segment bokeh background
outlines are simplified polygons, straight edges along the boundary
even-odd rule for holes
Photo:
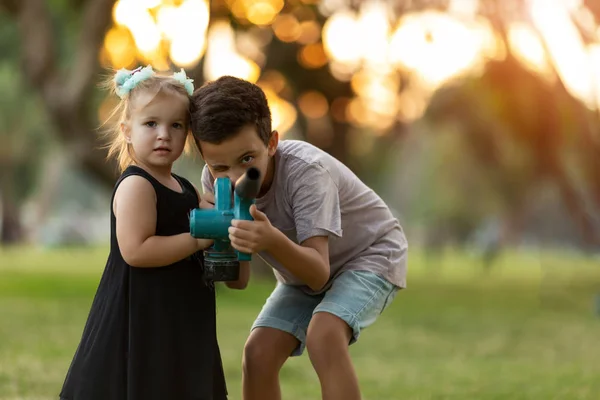
[[[403,225],[410,244],[409,287],[351,349],[366,399],[600,399],[600,159],[600,0],[0,0],[0,399],[56,399],[83,327],[108,251],[110,194],[117,175],[115,164],[107,160],[99,130],[117,102],[98,87],[113,70],[151,64],[157,70],[186,70],[197,86],[223,75],[233,75],[259,84],[267,93],[275,127],[286,138],[309,141],[341,160],[386,200]],[[252,285],[243,293],[218,288],[220,333],[231,399],[240,399],[241,353],[247,331],[274,284],[269,267],[256,258]],[[286,363],[281,375],[285,399],[320,398],[318,381],[306,356]],[[176,170],[200,186],[201,158],[193,154],[178,161]]]

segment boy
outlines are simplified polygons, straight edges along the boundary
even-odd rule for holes
[[[305,346],[320,381],[323,399],[348,400],[360,399],[360,390],[347,347],[356,341],[362,329],[372,324],[406,283],[407,243],[402,229],[383,201],[344,165],[323,151],[303,141],[287,140],[279,141],[278,132],[271,130],[271,116],[265,95],[259,87],[246,81],[226,76],[206,84],[192,95],[192,131],[198,147],[206,164],[202,176],[205,203],[214,203],[213,180],[226,175],[234,182],[252,165],[261,171],[261,189],[255,205],[250,210],[255,221],[234,221],[229,231],[232,246],[239,251],[258,254],[273,267],[278,283],[254,323],[244,349],[243,362],[243,399],[248,400],[269,400],[281,398],[278,375],[287,357],[301,355]],[[243,265],[242,281],[234,284],[243,287],[249,278],[248,265]]]

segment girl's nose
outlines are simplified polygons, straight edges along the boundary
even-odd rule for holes
[[[170,133],[168,128],[163,126],[164,127],[160,127],[158,131],[158,138],[163,140],[167,140],[170,136]]]

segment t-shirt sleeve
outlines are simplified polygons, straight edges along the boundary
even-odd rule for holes
[[[205,193],[214,193],[214,182],[211,174],[207,166],[205,165],[204,165],[201,178],[202,188],[202,192]]]
[[[338,188],[327,170],[319,165],[308,165],[299,173],[289,181],[291,196],[291,204],[298,243],[301,243],[310,237],[334,235],[340,237],[342,236],[341,221],[341,215]]]

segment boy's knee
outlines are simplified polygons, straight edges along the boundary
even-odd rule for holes
[[[270,365],[273,358],[272,354],[269,354],[271,351],[266,344],[258,338],[251,337],[245,344],[243,354],[243,370],[245,374],[262,374],[267,370],[274,369]]]
[[[295,338],[288,334],[293,340],[284,336],[279,340],[272,336],[279,336],[278,332],[265,331],[259,328],[254,331],[250,336],[244,347],[242,364],[244,374],[259,375],[278,373],[285,361],[294,349],[297,343]]]
[[[335,355],[341,351],[346,351],[352,334],[352,330],[345,322],[335,315],[323,312],[314,315],[308,329],[306,341],[306,347],[311,359],[327,358]]]

